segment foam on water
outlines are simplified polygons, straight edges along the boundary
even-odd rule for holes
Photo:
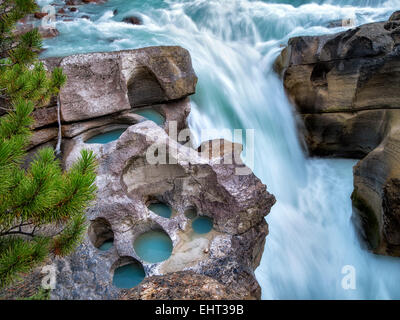
[[[196,95],[192,97],[192,111],[188,120],[198,142],[202,141],[201,128],[255,129],[255,173],[277,197],[277,203],[267,218],[270,228],[262,261],[256,272],[265,299],[323,299],[373,299],[400,298],[400,260],[372,255],[360,246],[351,219],[352,166],[357,162],[352,160],[335,160],[309,159],[304,156],[296,131],[293,110],[286,97],[281,82],[272,70],[272,63],[289,38],[298,35],[311,35],[338,32],[346,28],[327,29],[327,25],[334,20],[352,18],[357,25],[387,19],[393,11],[400,8],[400,0],[375,1],[370,0],[268,1],[234,0],[155,0],[145,1],[111,0],[103,5],[86,5],[75,16],[86,14],[92,19],[58,23],[60,36],[46,41],[45,57],[84,52],[119,50],[154,45],[181,45],[190,51],[195,71],[199,77]],[[356,271],[356,290],[344,290],[341,285],[342,267],[352,264]],[[126,15],[138,15],[144,23],[141,27],[120,22]],[[112,13],[116,7],[119,13],[114,17]],[[223,136],[217,133],[213,138]]]

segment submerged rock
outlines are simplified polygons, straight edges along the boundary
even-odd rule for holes
[[[400,256],[400,245],[397,241],[398,224],[390,212],[396,207],[396,200],[391,196],[394,186],[393,182],[400,177],[400,93],[400,24],[396,22],[399,18],[399,13],[395,12],[388,22],[371,23],[336,34],[323,36],[308,36],[292,38],[275,63],[275,69],[282,75],[286,91],[304,120],[301,126],[311,155],[363,158],[354,169],[354,191],[352,196],[355,216],[360,223],[362,234],[368,241],[370,248],[376,253]]]
[[[59,31],[55,28],[51,28],[39,27],[39,32],[43,39],[44,38],[53,38],[59,35]]]
[[[86,4],[89,3],[93,3],[98,4],[106,2],[105,0],[82,0],[82,2]]]
[[[74,6],[86,4],[92,3],[93,4],[102,4],[106,2],[106,0],[66,0],[65,3],[68,6]]]
[[[49,14],[46,12],[36,12],[35,11],[34,16],[36,19],[41,19]]]
[[[354,20],[349,18],[347,19],[341,19],[332,21],[326,26],[329,28],[347,27],[351,27],[354,26]]]
[[[128,23],[135,25],[140,25],[142,24],[142,20],[138,17],[134,16],[128,16],[130,17],[126,17],[122,19],[123,22]]]

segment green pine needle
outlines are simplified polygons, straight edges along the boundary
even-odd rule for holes
[[[39,150],[27,169],[22,169],[21,165],[25,161],[32,131],[33,119],[31,115],[35,108],[46,106],[52,97],[59,94],[61,87],[66,83],[66,77],[61,68],[55,68],[51,73],[46,70],[43,64],[36,59],[42,45],[42,40],[37,29],[16,36],[13,32],[17,21],[38,9],[34,0],[2,0],[0,4],[0,106],[8,112],[0,118],[0,287],[8,286],[16,280],[20,274],[29,272],[51,252],[60,255],[69,254],[79,245],[86,231],[85,210],[95,198],[96,190],[95,184],[97,164],[95,155],[91,151],[83,150],[80,158],[69,171],[64,172],[50,147]],[[41,237],[37,235],[41,225],[55,224],[64,230],[51,238]]]

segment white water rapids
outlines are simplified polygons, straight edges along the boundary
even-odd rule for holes
[[[331,33],[346,30],[342,28],[327,29],[330,21],[352,17],[357,25],[387,19],[393,11],[400,8],[400,0],[376,1],[369,0],[349,1],[288,1],[214,0],[155,0],[145,1],[111,0],[103,5],[85,5],[74,16],[89,15],[90,19],[56,23],[61,35],[45,42],[45,56],[58,56],[81,52],[108,51],[155,45],[177,44],[189,50],[199,79],[196,95],[192,97],[192,112],[190,118],[190,127],[198,136],[203,128],[255,129],[255,173],[278,199],[267,219],[270,229],[260,267],[255,271],[265,299],[377,299],[400,298],[400,259],[376,256],[362,249],[351,220],[352,166],[357,162],[352,160],[309,159],[303,154],[295,128],[293,110],[284,93],[282,83],[272,69],[272,63],[291,36]],[[355,266],[356,274],[356,290],[345,290],[342,286],[342,268],[347,265]],[[120,22],[125,15],[137,15],[144,21],[141,27]],[[113,9],[118,9],[118,14],[114,16]],[[40,5],[46,4],[47,0],[41,0]]]

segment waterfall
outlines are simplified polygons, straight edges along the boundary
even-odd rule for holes
[[[268,1],[244,0],[157,0],[145,1],[111,0],[104,5],[82,7],[79,12],[92,18],[71,22],[60,22],[56,25],[62,35],[45,41],[45,56],[55,56],[86,52],[121,50],[153,45],[179,45],[190,50],[194,67],[199,79],[196,93],[192,98],[192,110],[188,123],[198,140],[203,128],[255,129],[255,173],[277,198],[277,203],[266,219],[270,227],[262,260],[255,274],[262,288],[262,298],[267,299],[374,299],[400,298],[400,259],[376,256],[363,249],[358,239],[351,220],[352,167],[356,160],[308,159],[303,152],[297,134],[293,109],[285,95],[281,81],[273,71],[272,64],[290,37],[301,35],[313,35],[344,31],[344,28],[328,29],[327,25],[334,20],[352,18],[357,25],[387,19],[393,11],[400,8],[400,0],[371,1],[367,0],[272,0]],[[356,272],[356,290],[347,290],[341,286],[346,266],[353,266]],[[120,22],[123,16],[137,14],[144,23],[141,27]],[[79,38],[86,39],[77,46],[75,41]],[[113,17],[112,12],[116,7],[120,13]]]
[[[62,130],[60,110],[60,103],[59,94],[57,97],[57,110],[58,128],[58,137],[57,144],[55,150],[56,155],[59,155],[61,151],[62,134]]]

